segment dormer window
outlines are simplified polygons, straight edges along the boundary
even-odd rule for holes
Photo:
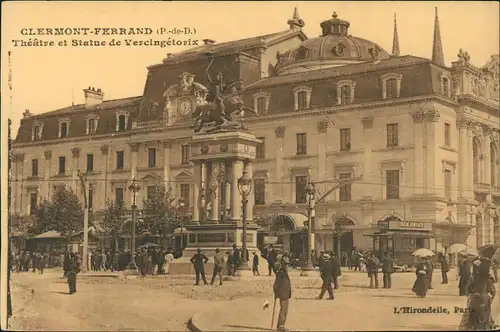
[[[59,138],[64,138],[68,136],[69,134],[70,120],[68,119],[63,119],[59,120]]]
[[[440,82],[440,94],[446,97],[450,98],[451,96],[451,76],[447,73],[441,73],[439,74]]]
[[[309,109],[310,107],[310,102],[312,89],[308,87],[300,86],[302,87],[297,87],[293,89],[294,95],[294,110],[302,110]]]
[[[92,116],[88,116],[87,119],[86,134],[95,134],[97,130],[98,123],[99,117],[95,115],[90,115]]]
[[[39,122],[35,122],[33,125],[32,130],[32,141],[36,141],[41,140],[43,131],[43,123]]]
[[[345,105],[353,103],[354,100],[355,88],[356,83],[354,81],[350,80],[342,80],[337,83],[337,104],[340,105]]]
[[[268,112],[269,103],[270,99],[270,94],[268,93],[261,92],[253,95],[254,103],[254,110],[260,115],[267,114]]]
[[[122,111],[118,111],[117,113],[116,111],[116,131],[125,131],[127,128],[129,116],[129,112]]]
[[[399,98],[400,96],[401,82],[402,78],[402,74],[388,73],[381,76],[382,90],[382,99],[386,99]]]
[[[158,103],[154,102],[153,102],[149,105],[148,112],[148,117],[155,117],[157,108],[158,107]]]

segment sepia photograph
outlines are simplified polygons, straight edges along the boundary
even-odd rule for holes
[[[144,1],[2,1],[1,82],[1,328],[12,331],[181,331],[185,332],[254,331],[480,331],[500,329],[500,193],[500,99],[499,2],[489,1],[296,1],[196,1],[174,2]]]

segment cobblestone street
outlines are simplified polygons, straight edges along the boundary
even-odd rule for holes
[[[11,323],[12,329],[75,330],[145,330],[188,331],[187,323],[193,316],[193,324],[201,331],[265,330],[270,328],[271,310],[262,311],[262,304],[266,299],[272,304],[272,288],[273,278],[265,276],[225,282],[223,286],[194,286],[192,276],[153,277],[129,279],[117,278],[118,274],[91,274],[79,276],[76,295],[67,295],[67,285],[59,271],[49,270],[43,275],[24,273],[13,275],[13,296],[14,316]],[[448,286],[439,284],[439,273],[435,275],[435,289],[430,291],[426,299],[416,298],[410,291],[413,280],[413,273],[399,273],[394,275],[393,288],[389,290],[367,288],[368,280],[365,273],[344,272],[335,301],[313,301],[319,291],[320,281],[313,277],[300,277],[295,273],[291,273],[293,288],[293,297],[287,326],[293,330],[354,330],[415,329],[440,330],[457,328],[461,314],[453,312],[455,307],[464,308],[466,299],[457,295],[457,283],[454,277]],[[450,314],[395,314],[394,309],[402,306],[445,308],[450,310]]]

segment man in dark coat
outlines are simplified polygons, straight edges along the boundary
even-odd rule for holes
[[[442,284],[446,284],[448,283],[448,279],[447,274],[449,271],[449,266],[445,255],[441,253],[440,258],[441,268],[442,280]]]
[[[76,293],[76,276],[80,271],[81,261],[77,254],[73,253],[72,252],[69,262],[68,266],[68,270],[66,271],[66,275],[69,288],[69,294],[73,294]]]
[[[334,265],[332,260],[328,253],[322,256],[322,262],[320,266],[320,275],[323,281],[321,291],[317,299],[320,300],[322,299],[327,290],[329,295],[329,300],[333,300],[334,296],[331,284],[333,280],[334,270]]]
[[[275,250],[271,244],[268,249],[267,255],[268,269],[268,275],[271,276],[272,272],[276,273],[274,266],[276,262],[277,258],[277,254]]]
[[[258,268],[259,262],[259,258],[255,251],[253,254],[252,270],[253,274],[254,275],[260,275]]]
[[[241,261],[241,253],[239,249],[237,248],[236,244],[233,244],[232,248],[233,248],[231,255],[232,255],[232,260],[233,264],[232,275],[234,276],[239,266],[242,262]]]
[[[459,286],[458,284],[459,290],[459,296],[466,296],[467,294],[467,289],[471,275],[471,266],[468,257],[464,257],[459,264]]]
[[[359,257],[355,250],[353,250],[351,254],[351,260],[350,258],[351,264],[351,268],[349,269],[354,269],[352,270],[357,271],[359,266]]]
[[[368,275],[370,279],[370,288],[377,288],[379,287],[378,274],[378,270],[380,263],[379,259],[372,253],[369,253],[366,262],[366,267]]]
[[[429,275],[429,289],[433,289],[432,284],[433,266],[432,261],[431,263],[430,257],[428,257],[425,259],[425,263],[427,266],[428,271]]]
[[[213,285],[217,276],[219,276],[220,281],[219,285],[223,284],[222,272],[224,265],[224,257],[222,253],[221,254],[220,249],[217,248],[215,251],[214,262],[213,273],[211,281],[211,283],[209,284]]]
[[[333,278],[334,289],[338,289],[339,288],[338,279],[341,275],[341,263],[338,257],[332,252],[329,253],[329,254],[333,270],[332,276]]]
[[[278,317],[277,326],[277,331],[288,331],[285,327],[286,319],[288,312],[289,305],[289,301],[291,297],[291,284],[289,276],[287,270],[287,264],[289,263],[289,259],[286,251],[281,257],[277,257],[275,268],[275,272],[276,278],[273,286],[275,301],[278,299],[280,300],[280,309]]]
[[[204,264],[206,264],[207,263],[209,259],[202,253],[200,247],[199,249],[198,247],[196,255],[195,253],[190,260],[192,264],[193,264],[195,269],[196,279],[195,285],[199,285],[200,278],[200,274],[201,276],[205,285],[209,285],[206,279],[204,268]]]
[[[394,262],[390,254],[391,253],[386,252],[384,256],[382,264],[383,282],[383,288],[390,289],[392,284],[392,273],[394,273]]]

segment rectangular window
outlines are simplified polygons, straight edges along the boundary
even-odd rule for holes
[[[93,154],[87,154],[87,172],[93,172]]]
[[[415,245],[416,249],[424,248],[424,238],[418,237],[416,238],[415,239]]]
[[[151,199],[154,195],[156,187],[154,186],[148,186],[147,189],[147,199]]]
[[[181,164],[188,164],[190,160],[190,152],[189,145],[182,145],[181,150]]]
[[[93,208],[93,205],[94,191],[95,190],[91,189],[89,190],[88,205],[88,209],[90,212]]]
[[[124,151],[117,151],[116,154],[116,169],[119,170],[123,170],[124,166]]]
[[[97,126],[97,120],[95,119],[89,119],[88,122],[88,126],[89,126],[88,130],[89,134],[92,134],[96,132]]]
[[[266,106],[266,97],[258,97],[257,100],[257,110],[256,110],[259,115],[267,113]]]
[[[386,98],[388,99],[397,97],[397,90],[396,92],[397,86],[397,80],[395,79],[388,79],[386,82]]]
[[[307,176],[296,176],[295,180],[296,188],[295,187],[296,195],[296,203],[306,203],[307,201],[307,194],[306,190],[307,186]]]
[[[296,135],[297,139],[297,147],[296,154],[299,155],[306,155],[307,153],[307,144],[306,133],[299,133]]]
[[[148,151],[148,167],[151,168],[155,168],[156,166],[156,148],[149,148]]]
[[[60,157],[59,158],[59,175],[64,175],[65,173],[65,158],[66,157],[62,156]]]
[[[339,201],[351,201],[351,185],[350,183],[344,185],[339,188]],[[339,174],[339,179],[347,179],[351,178],[351,173],[343,173]]]
[[[398,199],[399,197],[399,170],[387,170],[386,173],[386,199]]]
[[[38,175],[38,159],[33,159],[32,162],[32,175],[33,177],[37,177]]]
[[[398,125],[397,123],[393,123],[391,124],[387,124],[387,147],[397,147],[398,145]]]
[[[444,145],[448,147],[452,146],[451,145],[451,126],[449,123],[445,123],[444,126],[445,126],[444,129]]]
[[[444,174],[445,188],[445,198],[449,200],[453,199],[452,198],[452,172],[449,170],[445,170]]]
[[[297,93],[298,105],[298,109],[300,110],[304,110],[308,108],[307,101],[307,92],[305,91],[301,91]]]
[[[447,78],[443,78],[442,82],[443,86],[443,95],[447,97],[449,96],[449,91],[448,86],[449,82]]]
[[[265,179],[256,179],[254,180],[254,184],[255,196],[254,194],[255,200],[254,205],[265,205]]]
[[[119,205],[124,203],[124,189],[122,188],[115,188],[115,203]]]
[[[347,85],[343,85],[341,89],[341,103],[342,105],[351,104],[352,100],[352,91],[351,86]]]
[[[190,184],[181,184],[180,187],[180,196],[182,199],[185,207],[189,207],[190,205]]]
[[[350,128],[346,128],[344,129],[340,129],[340,151],[350,151],[351,149],[351,132]]]
[[[39,127],[38,125],[34,127],[34,135],[33,140],[39,140],[40,136],[40,125]]]
[[[125,122],[126,118],[125,115],[120,115],[118,118],[119,125],[118,127],[119,131],[125,131],[126,127],[125,129],[126,120]]]
[[[261,142],[263,143],[258,144],[256,148],[256,158],[265,158],[265,138],[263,137],[257,138],[263,141]]]
[[[67,137],[68,131],[68,126],[66,122],[62,122],[60,126],[61,126],[60,135],[61,133],[60,137],[62,138]]]
[[[32,215],[36,213],[38,202],[38,194],[36,193],[30,193],[30,213],[28,214]]]

